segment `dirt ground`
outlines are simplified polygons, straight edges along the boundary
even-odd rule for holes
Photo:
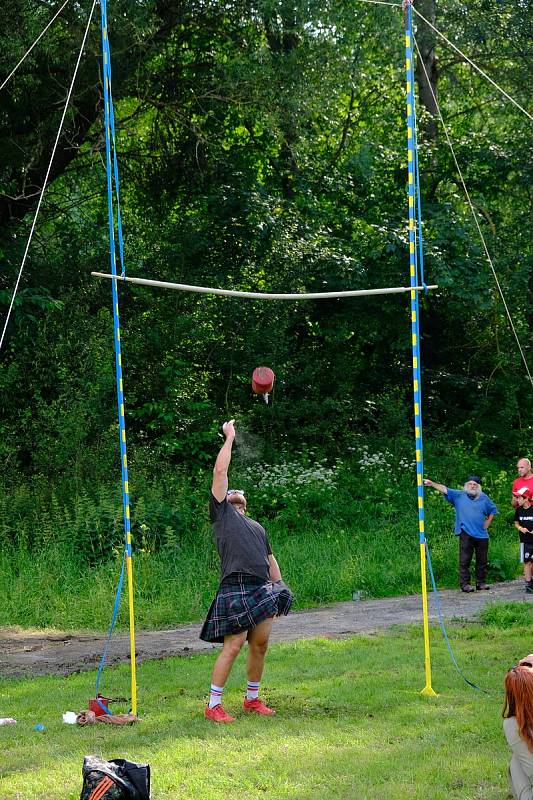
[[[275,623],[271,642],[284,642],[319,637],[337,638],[350,635],[365,634],[397,624],[421,622],[422,616],[421,595],[401,597],[343,602],[293,613]],[[55,631],[29,631],[17,628],[0,628],[0,675],[6,677],[34,676],[47,674],[66,675],[92,669],[98,666],[106,639],[104,635],[92,634],[80,635]],[[136,631],[136,653],[138,662],[148,660],[208,651],[218,647],[198,640],[201,624],[185,624],[170,630]],[[496,601],[528,601],[533,603],[533,595],[525,595],[523,581],[493,584],[491,591],[478,591],[468,594],[455,590],[443,590],[439,592],[442,612],[445,619],[460,618],[472,619],[486,604]],[[129,660],[129,634],[114,634],[107,662],[111,664]],[[437,618],[434,599],[431,592],[428,602],[429,617],[433,620]]]

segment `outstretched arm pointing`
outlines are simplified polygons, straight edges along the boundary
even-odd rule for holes
[[[446,486],[442,484],[434,482],[429,479],[425,479],[423,480],[424,486],[430,486],[438,491],[442,494],[448,494],[448,490]]]

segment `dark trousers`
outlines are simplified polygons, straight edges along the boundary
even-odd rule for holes
[[[470,583],[470,567],[474,552],[476,553],[476,584],[485,583],[488,564],[488,557],[489,539],[481,539],[473,537],[464,531],[461,531],[460,538],[460,567],[459,576],[460,586],[462,587]]]

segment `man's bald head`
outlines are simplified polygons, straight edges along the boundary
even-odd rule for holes
[[[526,478],[532,477],[533,475],[531,468],[531,461],[527,458],[521,458],[517,464],[517,469],[519,477]]]

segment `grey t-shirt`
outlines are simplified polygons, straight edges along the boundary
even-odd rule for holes
[[[238,512],[226,499],[220,502],[211,494],[209,507],[211,520],[213,524],[213,533],[221,561],[221,580],[236,572],[246,573],[268,581],[270,565],[268,557],[272,552],[265,530],[259,523]]]

